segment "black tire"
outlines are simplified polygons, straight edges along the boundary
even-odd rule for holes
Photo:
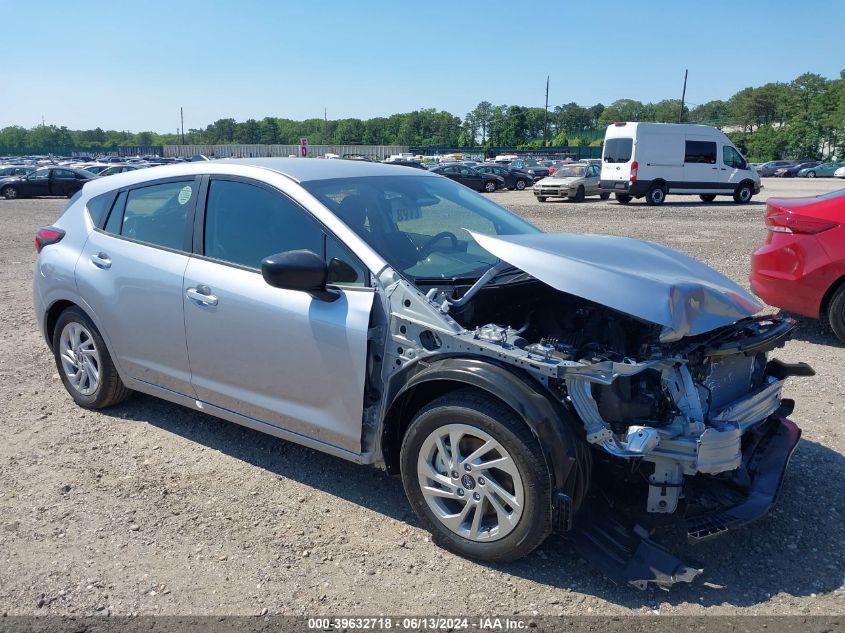
[[[837,338],[845,344],[845,284],[842,284],[834,293],[828,305],[827,313],[830,326]]]
[[[16,199],[18,196],[18,189],[15,187],[10,185],[3,188],[0,192],[5,199],[10,200]]]
[[[515,183],[515,189],[519,191],[521,191],[525,189],[527,185],[527,182],[523,179],[518,179]]]
[[[413,419],[403,439],[400,457],[401,472],[405,492],[413,509],[423,526],[432,533],[434,542],[458,555],[490,562],[504,562],[525,556],[541,544],[552,531],[550,476],[540,447],[532,434],[511,409],[489,396],[470,391],[459,391],[440,397],[423,408]],[[444,525],[431,510],[420,489],[417,467],[418,457],[426,439],[441,426],[457,423],[477,428],[493,437],[510,455],[522,479],[524,494],[522,514],[514,528],[502,538],[492,541],[473,541],[454,532]]]
[[[496,182],[491,180],[484,183],[484,191],[488,193],[492,193],[496,191],[497,187]]]
[[[631,196],[627,194],[615,193],[615,199],[621,204],[627,204],[632,200]]]
[[[743,182],[738,186],[733,195],[734,201],[741,204],[746,204],[751,201],[753,194],[753,190],[751,186],[747,182]]]
[[[809,178],[815,178],[816,176],[816,175],[815,171],[810,170],[812,171],[807,172],[806,177]]]
[[[712,202],[716,199],[716,194],[702,194],[698,197],[704,202],[708,202],[706,203]]]
[[[576,191],[575,195],[571,198],[576,202],[583,202],[585,195],[585,190],[583,186],[579,186]]]
[[[610,193],[608,192],[602,192],[599,194],[601,200],[608,200],[610,197]]]
[[[666,194],[667,194],[665,186],[661,185],[655,185],[650,188],[646,194],[646,200],[648,205],[655,206],[660,206],[665,202]]]
[[[100,333],[89,317],[79,307],[70,307],[61,313],[56,323],[52,336],[54,357],[60,377],[66,389],[77,404],[85,408],[94,409],[99,409],[115,405],[125,400],[133,392],[125,386],[120,378]],[[99,383],[95,391],[88,395],[80,393],[70,382],[62,364],[61,357],[60,337],[64,327],[73,322],[79,323],[90,333],[99,356]]]
[[[547,198],[544,196],[538,196],[537,199],[538,202],[546,202]]]

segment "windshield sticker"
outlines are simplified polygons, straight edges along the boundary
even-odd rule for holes
[[[180,191],[178,195],[178,201],[180,205],[184,205],[190,200],[192,192],[192,187],[185,185]]]

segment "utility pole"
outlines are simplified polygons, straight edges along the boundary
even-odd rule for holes
[[[181,140],[183,146],[185,144],[184,125],[184,120],[183,107],[180,106],[180,110],[181,130]]]
[[[545,98],[544,122],[543,139],[543,146],[545,149],[547,142],[547,131],[548,105],[549,83],[549,76],[547,75]]]
[[[685,97],[686,87],[687,83],[688,69],[685,69],[685,73],[684,80],[682,95],[680,110],[679,119],[679,123],[683,123],[684,109]]]

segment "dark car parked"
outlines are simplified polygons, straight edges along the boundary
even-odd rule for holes
[[[816,167],[821,164],[820,161],[805,161],[794,165],[778,169],[774,172],[774,176],[779,177],[796,177],[799,171],[806,168]]]
[[[422,169],[426,169],[428,168],[419,161],[407,160],[395,160],[386,164],[396,165],[415,168]]]
[[[505,187],[505,181],[503,177],[497,175],[482,173],[474,168],[460,164],[447,164],[431,168],[430,171],[445,176],[477,191],[490,193]]]
[[[533,183],[533,176],[525,171],[493,163],[487,163],[485,164],[480,164],[475,168],[478,172],[500,176],[504,179],[505,186],[509,189],[523,190]]]
[[[8,199],[23,198],[43,196],[65,196],[70,197],[82,188],[86,182],[97,176],[84,170],[66,167],[42,167],[25,176],[12,177],[0,179],[0,195]]]
[[[532,176],[535,181],[550,175],[549,168],[536,160],[530,159],[518,159],[508,164],[512,168],[522,170],[532,175]]]

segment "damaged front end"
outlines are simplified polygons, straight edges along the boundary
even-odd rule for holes
[[[787,463],[800,437],[800,431],[788,418],[794,403],[781,397],[787,377],[814,375],[810,366],[770,360],[766,354],[789,340],[796,323],[780,316],[753,316],[761,305],[742,288],[706,266],[659,245],[618,238],[600,238],[600,247],[621,239],[622,253],[615,258],[595,253],[595,236],[536,235],[494,238],[472,234],[479,244],[502,260],[471,286],[441,284],[423,288],[427,300],[420,306],[418,290],[400,280],[389,286],[392,343],[397,351],[385,365],[387,378],[410,362],[438,355],[483,357],[522,370],[547,388],[550,396],[575,415],[583,428],[583,440],[592,450],[593,485],[568,534],[580,552],[615,580],[642,588],[651,582],[662,586],[691,581],[700,571],[684,563],[647,538],[650,519],[673,514],[684,519],[689,542],[713,538],[764,515],[775,501]]]

